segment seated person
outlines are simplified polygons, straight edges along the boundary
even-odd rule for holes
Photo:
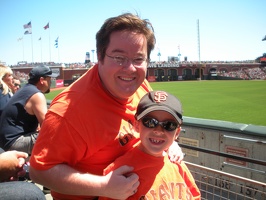
[[[25,152],[31,155],[32,148],[36,141],[38,134],[37,127],[42,125],[45,115],[47,111],[47,106],[46,99],[43,93],[49,93],[51,84],[51,77],[56,77],[57,75],[52,73],[51,69],[46,66],[37,66],[32,69],[29,74],[29,79],[27,84],[13,95],[4,108],[0,120],[0,147],[4,149],[5,151],[10,150],[16,150]]]
[[[0,116],[7,103],[13,95],[10,88],[11,88],[13,80],[13,72],[11,68],[7,66],[0,64]]]
[[[17,181],[18,177],[22,176],[26,173],[23,169],[23,165],[25,164],[25,160],[28,156],[28,154],[23,152],[15,151],[10,151],[4,152],[4,150],[0,148],[0,199],[9,200],[32,199],[41,200],[45,200],[45,197],[41,190],[35,185],[29,182],[19,181]]]
[[[13,94],[19,90],[21,86],[21,83],[18,77],[14,75],[13,76],[13,81],[11,89]]]

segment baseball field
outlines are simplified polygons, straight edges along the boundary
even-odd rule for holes
[[[180,99],[183,106],[184,116],[198,118],[219,120],[240,123],[266,126],[266,81],[255,80],[251,81],[239,80],[229,81],[205,81],[187,81],[165,82],[152,82],[151,85],[154,90],[164,90],[174,95]],[[46,95],[47,99],[51,100],[62,90],[55,90]]]

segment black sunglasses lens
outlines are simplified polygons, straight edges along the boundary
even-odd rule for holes
[[[167,121],[163,123],[163,125],[164,129],[168,131],[172,131],[176,129],[177,127],[177,123],[169,121]]]
[[[176,122],[168,121],[163,122],[159,122],[159,121],[153,118],[143,118],[142,121],[143,125],[148,128],[154,128],[159,124],[161,124],[164,129],[168,131],[172,131],[176,129],[178,125]]]
[[[142,121],[143,125],[148,128],[154,128],[158,125],[158,121],[156,119],[152,118],[143,118]]]

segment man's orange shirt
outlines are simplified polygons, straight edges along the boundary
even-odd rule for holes
[[[53,100],[44,120],[39,136],[33,150],[30,162],[31,166],[38,170],[45,170],[62,163],[66,164],[83,173],[90,173],[99,175],[103,175],[103,169],[105,168],[117,158],[132,148],[133,145],[139,140],[139,136],[134,133],[133,129],[134,115],[138,104],[141,97],[151,89],[147,81],[144,81],[130,101],[120,101],[114,98],[103,88],[98,73],[98,66],[96,65],[87,72],[76,82],[66,89]],[[64,199],[79,199],[72,196],[52,192],[53,197]]]

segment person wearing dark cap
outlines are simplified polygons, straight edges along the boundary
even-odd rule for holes
[[[184,162],[178,163],[173,163],[169,161],[167,153],[165,152],[176,139],[180,133],[182,121],[182,106],[180,101],[175,96],[163,91],[152,91],[143,96],[138,105],[135,117],[136,121],[134,127],[136,132],[140,133],[140,141],[135,147],[122,156],[118,158],[103,171],[105,175],[125,164],[134,167],[133,173],[138,174],[140,183],[138,189],[134,191],[134,194],[127,199],[193,199],[200,199],[200,192],[195,182],[193,177]],[[100,197],[99,200],[105,200],[111,198]]]
[[[6,151],[11,150],[15,150],[24,152],[30,155],[34,144],[36,141],[38,134],[38,127],[41,127],[43,121],[47,110],[47,106],[46,99],[44,93],[50,93],[51,79],[53,77],[57,77],[57,74],[52,73],[52,71],[49,67],[45,66],[36,66],[30,71],[28,83],[22,88],[13,95],[3,110],[0,120],[0,147]]]

